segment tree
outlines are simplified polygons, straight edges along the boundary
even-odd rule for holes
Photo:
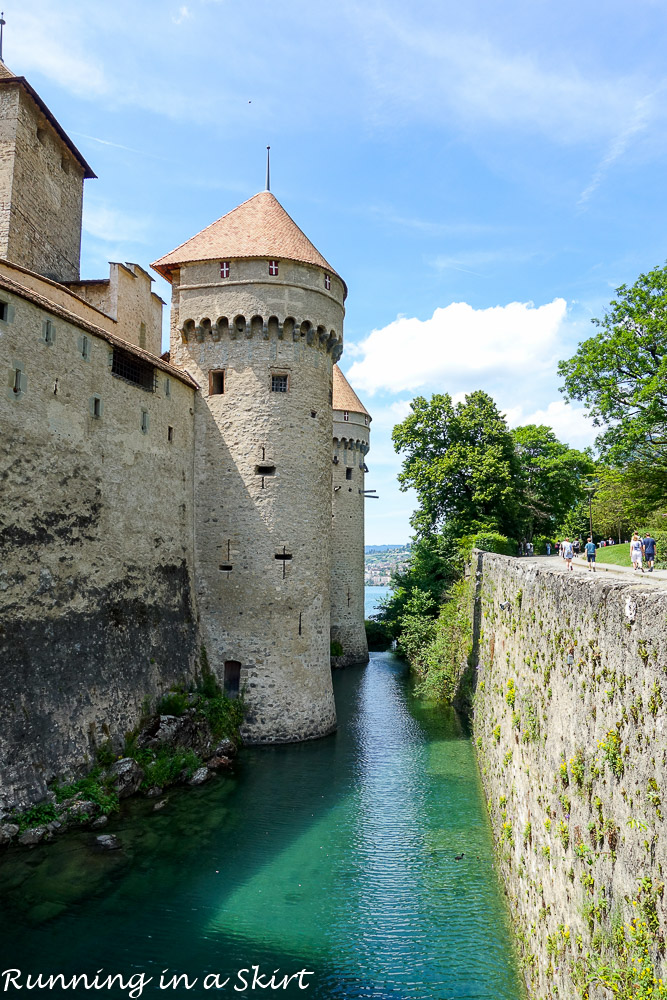
[[[651,467],[642,462],[629,464],[621,468],[599,467],[597,475],[596,491],[593,501],[593,519],[596,530],[604,534],[628,536],[632,531],[645,529],[648,522],[654,520],[657,513],[664,512],[667,499],[667,464]]]
[[[592,474],[595,467],[592,458],[586,453],[571,448],[557,439],[552,429],[543,425],[528,425],[514,429],[512,433],[520,465],[521,487],[521,502],[523,510],[524,532],[530,540],[535,534],[552,535],[563,522],[570,511],[585,499],[585,479]]]
[[[437,530],[446,523],[449,535],[463,535],[479,529],[496,530],[510,537],[515,536],[519,526],[518,480],[519,468],[513,439],[504,419],[489,395],[479,390],[466,396],[464,401],[454,405],[449,394],[436,394],[429,400],[418,396],[411,404],[412,414],[395,427],[392,435],[396,452],[404,453],[403,468],[398,478],[402,491],[412,486],[418,494],[419,506],[411,521],[418,535],[422,537]]]
[[[617,298],[613,300],[603,318],[592,320],[600,332],[581,343],[573,358],[559,363],[559,372],[564,379],[563,391],[568,400],[577,399],[585,403],[596,426],[604,428],[597,440],[601,453],[614,464],[642,460],[667,464],[667,266],[641,275],[631,287],[623,285],[616,290]]]

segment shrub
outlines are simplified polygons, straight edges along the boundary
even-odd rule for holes
[[[182,716],[188,708],[188,697],[185,693],[171,691],[160,699],[156,708],[157,714],[162,715]]]
[[[379,622],[372,620],[366,620],[365,625],[366,635],[369,651],[384,651],[390,648],[393,640],[389,631],[386,626]]]
[[[333,657],[339,657],[343,655],[343,649],[342,644],[337,640],[335,640],[330,643],[330,655]]]
[[[490,531],[486,531],[469,536],[464,537],[460,541],[462,548],[469,551],[475,548],[485,551],[497,553],[516,557],[518,549],[517,542],[499,533]]]

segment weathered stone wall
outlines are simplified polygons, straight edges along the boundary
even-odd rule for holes
[[[603,951],[613,966],[623,964],[616,947],[606,939],[614,926],[627,925],[637,915],[663,937],[667,928],[667,912],[663,896],[667,846],[667,830],[663,818],[667,762],[666,704],[667,642],[667,591],[640,581],[619,582],[582,573],[561,574],[514,559],[484,552],[479,556],[476,634],[478,677],[474,705],[474,730],[482,775],[499,849],[500,866],[511,903],[531,995],[540,998],[588,996],[585,980],[594,964],[586,954]],[[666,965],[658,945],[648,947],[657,970]],[[591,998],[612,997],[598,984],[590,989]]]
[[[333,531],[331,573],[331,640],[341,643],[344,653],[333,661],[340,667],[368,661],[368,650],[364,622],[364,601],[365,551],[364,547],[365,481],[365,458],[369,445],[369,427],[365,415],[348,411],[348,419],[344,420],[343,411],[334,411],[334,445],[332,525]]]
[[[0,422],[3,432],[0,444],[0,677],[3,695],[0,728],[0,808],[37,799],[48,779],[80,764],[108,734],[121,735],[136,724],[144,698],[153,698],[176,680],[193,676],[197,646],[193,596],[193,388],[159,370],[157,392],[151,393],[111,375],[109,343],[87,330],[88,358],[83,357],[82,329],[23,297],[2,291],[0,299],[8,305],[6,321],[0,321]],[[44,323],[52,315],[54,343],[46,343]],[[100,415],[96,417],[94,399],[99,398]],[[142,432],[143,412],[149,422]]]
[[[0,90],[0,190],[2,198],[2,218],[0,222],[0,254],[20,265],[60,281],[77,280],[79,274],[84,169],[32,99],[19,85],[4,85]]]
[[[343,310],[341,282],[325,293],[321,270],[281,260],[279,276],[268,279],[268,261],[232,261],[232,278],[221,280],[219,262],[183,266],[172,292],[171,360],[188,371],[202,387],[196,401],[195,504],[195,554],[197,597],[203,640],[212,667],[223,681],[226,663],[239,663],[248,713],[241,733],[248,742],[279,742],[322,736],[336,727],[329,654],[331,524],[332,356],[342,337]],[[272,375],[287,375],[287,393],[272,392]],[[223,372],[224,392],[217,393],[209,378],[212,371]]]
[[[110,262],[110,279],[67,283],[69,288],[96,308],[115,320],[114,333],[123,339],[157,356],[161,354],[162,330],[162,299],[152,291],[152,280],[149,274],[135,262],[123,264]]]

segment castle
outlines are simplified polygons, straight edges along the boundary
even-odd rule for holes
[[[336,729],[329,648],[338,666],[368,660],[364,626],[364,484],[371,418],[336,364],[342,353],[345,283],[266,189],[152,264],[172,285],[170,350],[161,356],[162,301],[152,290],[152,278],[139,264],[112,263],[106,280],[79,279],[83,181],[96,175],[31,86],[0,63],[0,353],[6,377],[0,401],[2,502],[0,513],[0,663],[4,701],[0,731],[0,809],[38,800],[52,776],[74,769],[103,741],[133,728],[143,706],[175,682],[194,680],[205,659],[231,697],[243,691],[246,713],[243,738],[257,744],[318,738]]]

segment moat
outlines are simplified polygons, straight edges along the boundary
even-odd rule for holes
[[[492,840],[470,738],[457,713],[415,698],[404,667],[392,654],[373,654],[370,665],[335,673],[338,735],[310,743],[243,751],[232,776],[191,791],[172,791],[166,808],[154,814],[152,801],[134,802],[106,828],[121,837],[123,850],[107,854],[92,853],[92,833],[71,834],[31,852],[6,852],[0,867],[2,967],[30,972],[145,973],[154,978],[141,995],[154,996],[162,969],[199,978],[194,990],[169,990],[169,995],[276,995],[272,990],[233,990],[237,970],[259,964],[262,973],[312,971],[303,992],[296,981],[280,995],[328,998],[519,1000],[522,996],[506,909],[493,865]],[[225,990],[203,991],[203,977],[215,972],[233,977]],[[128,991],[111,989],[94,995],[129,996]]]

